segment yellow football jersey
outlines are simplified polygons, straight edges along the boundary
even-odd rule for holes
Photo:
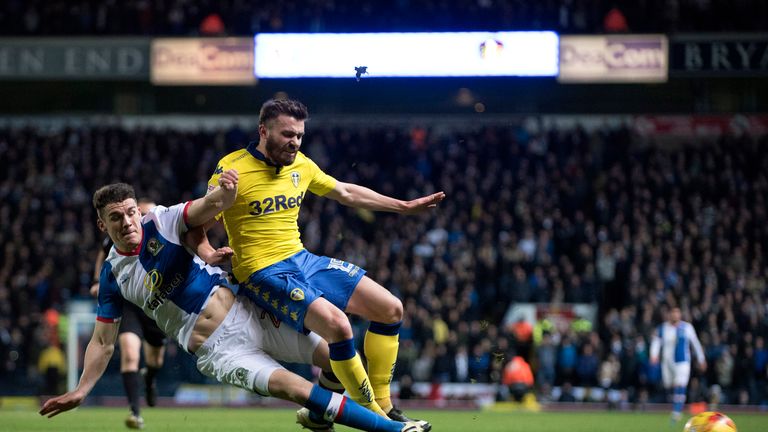
[[[221,159],[208,183],[209,190],[217,186],[220,174],[229,169],[237,170],[239,177],[237,198],[232,206],[223,213],[223,220],[230,244],[235,254],[232,261],[234,274],[239,281],[245,281],[252,273],[289,257],[303,249],[298,226],[299,210],[307,190],[321,196],[332,190],[338,181],[326,174],[309,158],[299,151],[293,164],[283,167],[274,167],[256,147],[257,142],[252,142],[248,147],[231,153]]]

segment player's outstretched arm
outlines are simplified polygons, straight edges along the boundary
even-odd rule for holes
[[[40,409],[39,414],[50,418],[79,406],[103,374],[106,369],[114,351],[114,346],[117,338],[119,323],[107,323],[96,321],[93,334],[85,353],[84,362],[84,369],[79,383],[75,389],[62,395],[47,400]]]
[[[230,207],[234,202],[237,194],[238,174],[236,170],[231,169],[222,173],[218,180],[219,186],[210,192],[204,197],[194,200],[187,210],[187,215],[186,219],[189,227],[194,227],[202,225],[206,223],[222,211]]]
[[[232,249],[228,247],[221,247],[214,250],[207,237],[205,226],[198,226],[185,233],[182,239],[185,245],[195,252],[200,258],[208,264],[213,266],[217,266],[225,264],[230,260],[234,253]]]
[[[335,200],[347,206],[377,211],[386,211],[404,214],[417,214],[436,207],[439,203],[445,199],[445,193],[441,191],[430,195],[407,201],[400,200],[383,195],[365,187],[351,183],[337,182],[336,187],[324,196]]]

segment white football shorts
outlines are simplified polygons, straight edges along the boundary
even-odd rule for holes
[[[321,341],[320,337],[314,333],[305,335],[278,321],[248,300],[238,296],[225,319],[220,325],[196,352],[198,370],[205,375],[216,379],[221,382],[234,385],[269,397],[268,385],[269,379],[273,371],[284,368],[277,361],[311,364],[314,350]]]
[[[691,362],[686,362],[662,361],[661,367],[662,369],[662,380],[665,388],[678,387],[686,387],[689,381],[691,370]]]

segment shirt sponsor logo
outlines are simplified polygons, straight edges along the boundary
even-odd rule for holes
[[[150,291],[153,291],[161,286],[163,281],[163,275],[156,269],[151,270],[144,278],[143,283],[144,287]]]
[[[304,191],[295,197],[286,197],[286,195],[277,195],[273,197],[268,197],[261,200],[255,200],[248,203],[252,210],[248,214],[255,216],[259,216],[277,212],[283,210],[288,210],[296,207],[300,207],[304,195]]]
[[[154,292],[154,294],[148,303],[148,308],[153,311],[166,302],[165,301],[173,292],[184,281],[184,277],[179,273],[175,274],[170,284],[162,285],[163,276],[155,269],[147,275],[144,280],[145,287],[147,287]],[[149,276],[154,273],[158,275],[160,279],[149,279],[149,284],[153,288],[149,288],[148,281]],[[154,281],[160,281],[158,283]]]

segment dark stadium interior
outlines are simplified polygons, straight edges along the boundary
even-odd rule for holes
[[[178,113],[225,114],[252,113],[256,105],[279,92],[301,98],[317,112],[333,114],[393,114],[432,113],[475,114],[474,102],[483,102],[487,114],[519,113],[526,114],[546,113],[555,114],[624,114],[647,113],[705,114],[737,112],[760,113],[768,111],[768,81],[759,77],[747,77],[736,80],[717,78],[688,79],[676,78],[662,84],[615,84],[561,85],[552,78],[369,78],[356,82],[352,70],[348,79],[282,79],[262,80],[255,88],[225,87],[176,86],[154,87],[148,83],[122,82],[0,81],[0,87],[6,97],[0,99],[0,115],[106,112],[125,115]],[[460,103],[458,98],[463,88],[471,93],[473,103]]]
[[[605,31],[605,16],[615,6],[621,10],[631,31],[638,33],[661,32],[762,31],[768,27],[768,6],[760,0],[713,0],[709,1],[687,0],[552,0],[537,2],[522,0],[399,0],[391,2],[364,1],[340,2],[331,0],[285,1],[206,0],[194,2],[175,0],[155,3],[143,0],[115,1],[7,0],[0,10],[0,34],[33,36],[48,35],[162,35],[192,36],[203,35],[251,35],[255,33],[282,32],[464,31],[471,30],[554,30],[565,33],[601,33]],[[215,15],[218,25],[206,28],[204,20]]]

